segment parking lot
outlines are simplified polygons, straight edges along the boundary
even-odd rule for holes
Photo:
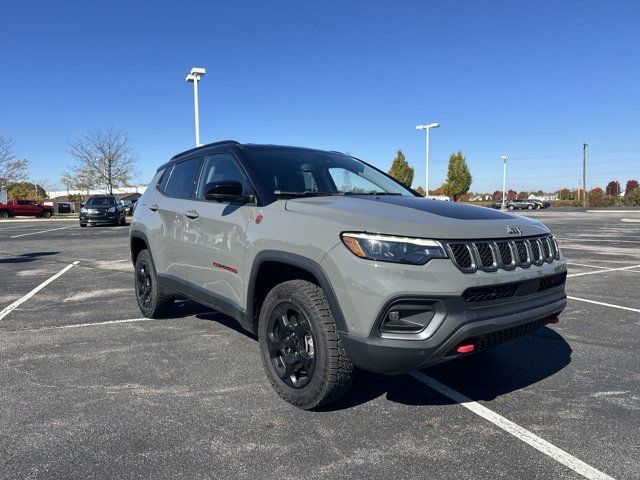
[[[527,213],[544,221],[556,235],[569,265],[568,306],[558,323],[479,355],[412,374],[393,378],[361,372],[348,395],[337,404],[318,412],[301,411],[278,398],[264,374],[255,338],[243,332],[231,319],[188,301],[177,302],[172,316],[159,320],[142,319],[134,297],[127,227],[80,228],[76,221],[41,220],[0,223],[0,415],[0,478],[369,478],[597,478],[640,479],[640,223],[621,221],[640,217],[638,213],[576,213],[551,210]]]

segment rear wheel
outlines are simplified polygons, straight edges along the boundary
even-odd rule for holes
[[[530,204],[530,205],[527,206],[528,211],[529,210],[531,210],[535,207],[534,206]]]
[[[509,205],[508,208],[510,210],[514,210],[515,208],[515,206],[513,205]]]
[[[148,250],[146,249],[140,252],[136,258],[134,279],[137,303],[142,313],[145,317],[156,318],[166,313],[174,301],[174,297],[163,292],[157,281],[157,276]]]
[[[334,402],[344,395],[351,383],[354,372],[354,368],[343,346],[324,292],[319,286],[304,280],[292,280],[280,284],[273,288],[264,301],[259,317],[259,345],[264,367],[272,386],[283,399],[300,408],[311,409]]]
[[[87,227],[87,224],[85,223],[80,223],[80,227]]]

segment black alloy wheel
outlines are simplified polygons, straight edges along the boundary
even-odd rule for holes
[[[308,320],[302,311],[291,302],[282,302],[273,310],[267,326],[267,335],[269,355],[273,368],[280,379],[290,387],[295,389],[304,387],[312,380],[315,367],[315,344],[312,330]]]
[[[146,262],[140,262],[136,269],[136,279],[135,283],[138,302],[141,307],[148,309],[151,303],[152,283],[150,268]]]

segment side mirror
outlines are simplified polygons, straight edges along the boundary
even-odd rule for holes
[[[84,207],[85,205],[84,201],[83,203],[82,201],[80,204],[81,207]]]
[[[223,182],[213,182],[206,185],[204,191],[204,198],[207,200],[212,200],[220,202],[241,202],[245,203],[253,201],[253,195],[243,195],[243,188],[240,182],[234,181],[225,181]]]

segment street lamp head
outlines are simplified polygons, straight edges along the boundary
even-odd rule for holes
[[[509,156],[508,155],[504,155],[500,157],[502,160],[506,162],[509,158]]]
[[[206,72],[205,68],[197,67],[193,67],[190,72],[191,75],[200,76],[198,77],[204,76]]]
[[[418,130],[422,130],[439,127],[439,124],[437,123],[431,123],[429,124],[416,126],[417,131]]]
[[[204,76],[206,72],[207,71],[203,68],[197,67],[193,67],[190,72],[186,77],[186,82],[191,83],[192,83],[201,79],[200,78]]]

